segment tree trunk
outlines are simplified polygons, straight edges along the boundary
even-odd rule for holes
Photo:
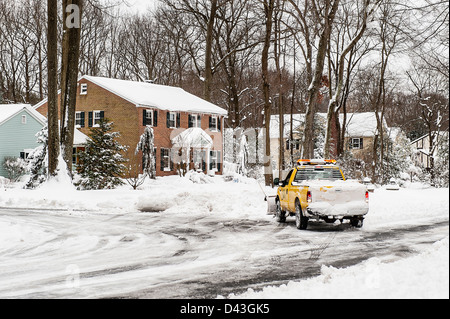
[[[278,165],[279,171],[278,175],[281,180],[282,177],[282,172],[284,168],[284,146],[285,142],[284,137],[284,111],[282,91],[282,74],[280,65],[281,45],[280,40],[281,34],[280,27],[281,21],[280,23],[281,16],[279,16],[279,11],[273,16],[275,17],[274,24],[274,33],[275,37],[274,42],[274,48],[275,62],[277,74],[278,84],[278,103],[279,125],[279,158]],[[280,6],[279,0],[277,0],[277,6]]]
[[[58,118],[57,85],[57,71],[58,67],[57,48],[57,0],[47,0],[48,12],[48,31],[47,41],[48,59],[47,63],[48,67],[48,172],[49,176],[55,176],[57,172],[58,160],[60,146],[59,145]]]
[[[316,56],[315,69],[314,75],[308,91],[308,101],[305,119],[305,125],[302,146],[302,158],[314,158],[314,119],[317,107],[320,86],[322,81],[322,77],[324,68],[324,62],[328,44],[328,40],[330,35],[333,22],[338,8],[339,0],[335,0],[331,5],[331,0],[327,0],[326,3],[324,25],[320,38]]]
[[[61,81],[61,149],[63,154],[63,158],[66,163],[69,175],[71,175],[72,169],[73,144],[75,121],[75,111],[77,91],[78,70],[81,32],[81,26],[77,27],[69,26],[67,21],[69,14],[73,14],[75,19],[79,19],[81,23],[81,16],[83,0],[63,0],[63,20],[64,24],[63,49]],[[73,5],[77,6],[79,11],[69,12],[66,9],[68,5]]]
[[[205,60],[205,68],[204,91],[204,99],[211,102],[211,85],[213,73],[212,70],[212,51],[213,33],[213,29],[215,21],[215,18],[217,10],[217,0],[211,0],[211,10],[207,25],[206,41]]]
[[[274,0],[264,0],[264,9],[266,21],[265,25],[266,29],[264,45],[262,52],[262,70],[263,84],[264,106],[265,130],[265,154],[264,165],[265,185],[269,186],[273,184],[273,175],[271,163],[270,138],[270,123],[272,103],[270,97],[270,88],[268,72],[268,61],[270,44],[272,28],[272,22],[274,7]]]

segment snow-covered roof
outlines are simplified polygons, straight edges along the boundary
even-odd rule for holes
[[[433,131],[432,134],[432,136],[447,137],[449,136],[449,132],[447,131]],[[425,139],[429,138],[429,134],[426,134],[416,139],[411,142],[410,141],[410,145],[414,144],[419,141]]]
[[[364,112],[362,113],[347,113],[346,122],[346,137],[372,137],[377,134],[377,120],[374,112]],[[271,115],[270,134],[271,138],[279,138],[279,115]],[[293,114],[293,127],[294,131],[298,130],[299,126],[303,126],[305,114]],[[283,133],[285,138],[289,137],[291,117],[290,114],[284,114],[284,128]],[[326,124],[327,113],[316,113],[317,119]],[[343,120],[343,114],[340,114],[340,122],[342,126]],[[388,128],[386,122],[384,119],[384,127]]]
[[[278,139],[280,135],[279,128],[279,115],[272,115],[271,117],[270,128],[270,137],[272,138],[276,138]],[[294,133],[298,128],[298,127],[303,125],[305,116],[305,114],[293,114],[292,117],[293,129]],[[291,114],[286,114],[283,116],[284,120],[284,127],[283,134],[284,138],[288,138],[290,133]]]
[[[173,146],[183,148],[211,148],[213,145],[213,140],[203,129],[199,128],[190,128],[185,130],[184,130],[174,138],[172,140]]]
[[[376,116],[374,112],[364,112],[362,113],[347,113],[346,136],[351,137],[372,137],[378,134],[377,121]],[[340,123],[343,124],[343,114],[340,114]],[[383,125],[387,129],[387,124],[384,119]]]
[[[0,125],[7,121],[20,112],[24,110],[25,110],[33,117],[44,125],[46,121],[46,118],[42,115],[36,111],[28,104],[0,104]]]
[[[75,127],[74,134],[74,139],[73,144],[75,147],[80,146],[82,146],[86,144],[88,137],[87,135],[86,135],[76,128]]]
[[[194,113],[201,113],[214,114],[226,116],[227,111],[211,103],[185,91],[181,88],[154,84],[145,82],[140,82],[114,79],[102,77],[97,77],[85,75],[80,80],[85,79],[113,93],[134,104],[138,107],[149,107],[171,111],[178,111]]]

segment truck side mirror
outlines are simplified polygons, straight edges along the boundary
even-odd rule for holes
[[[275,185],[273,186],[278,186],[279,184],[279,178],[275,178],[273,184]]]

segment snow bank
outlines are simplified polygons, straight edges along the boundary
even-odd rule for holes
[[[358,299],[362,296],[367,299],[422,299],[449,298],[449,237],[436,243],[429,249],[415,256],[391,262],[385,259],[373,258],[355,266],[339,269],[332,267],[322,266],[320,276],[297,282],[291,281],[286,285],[277,287],[269,286],[258,292],[251,289],[240,295],[231,294],[228,298],[251,299],[351,299]]]
[[[186,178],[174,177],[167,177],[159,180],[147,187],[151,190],[151,196],[144,195],[139,197],[136,203],[136,208],[143,212],[163,212],[167,214],[219,214],[233,218],[259,218],[264,215],[267,210],[264,194],[254,179],[252,183],[225,182],[222,176],[210,177],[203,174],[194,173],[186,176]],[[170,186],[164,184],[166,181]],[[171,191],[167,191],[169,186]]]
[[[188,173],[187,177],[172,176],[160,178],[153,180],[148,179],[138,190],[133,190],[130,186],[125,185],[113,190],[100,190],[78,191],[74,188],[56,180],[47,182],[35,190],[22,189],[20,184],[16,184],[14,188],[0,188],[0,207],[20,208],[25,209],[47,209],[68,210],[72,213],[87,211],[110,214],[138,211],[146,213],[187,214],[219,214],[233,218],[259,218],[266,215],[267,208],[262,189],[266,192],[274,190],[258,185],[255,179],[243,178],[227,181],[221,176],[209,176],[198,173]]]
[[[382,227],[386,225],[405,224],[411,223],[415,224],[420,223],[425,219],[430,220],[440,220],[449,218],[449,189],[438,189],[434,188],[420,189],[416,188],[410,189],[406,189],[402,188],[397,191],[391,191],[380,188],[373,193],[370,193],[369,212],[366,218],[364,229],[369,230]]]

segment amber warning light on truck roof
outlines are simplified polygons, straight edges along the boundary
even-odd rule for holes
[[[332,159],[299,159],[297,162],[297,164],[302,165],[317,165],[336,164],[336,160]]]

